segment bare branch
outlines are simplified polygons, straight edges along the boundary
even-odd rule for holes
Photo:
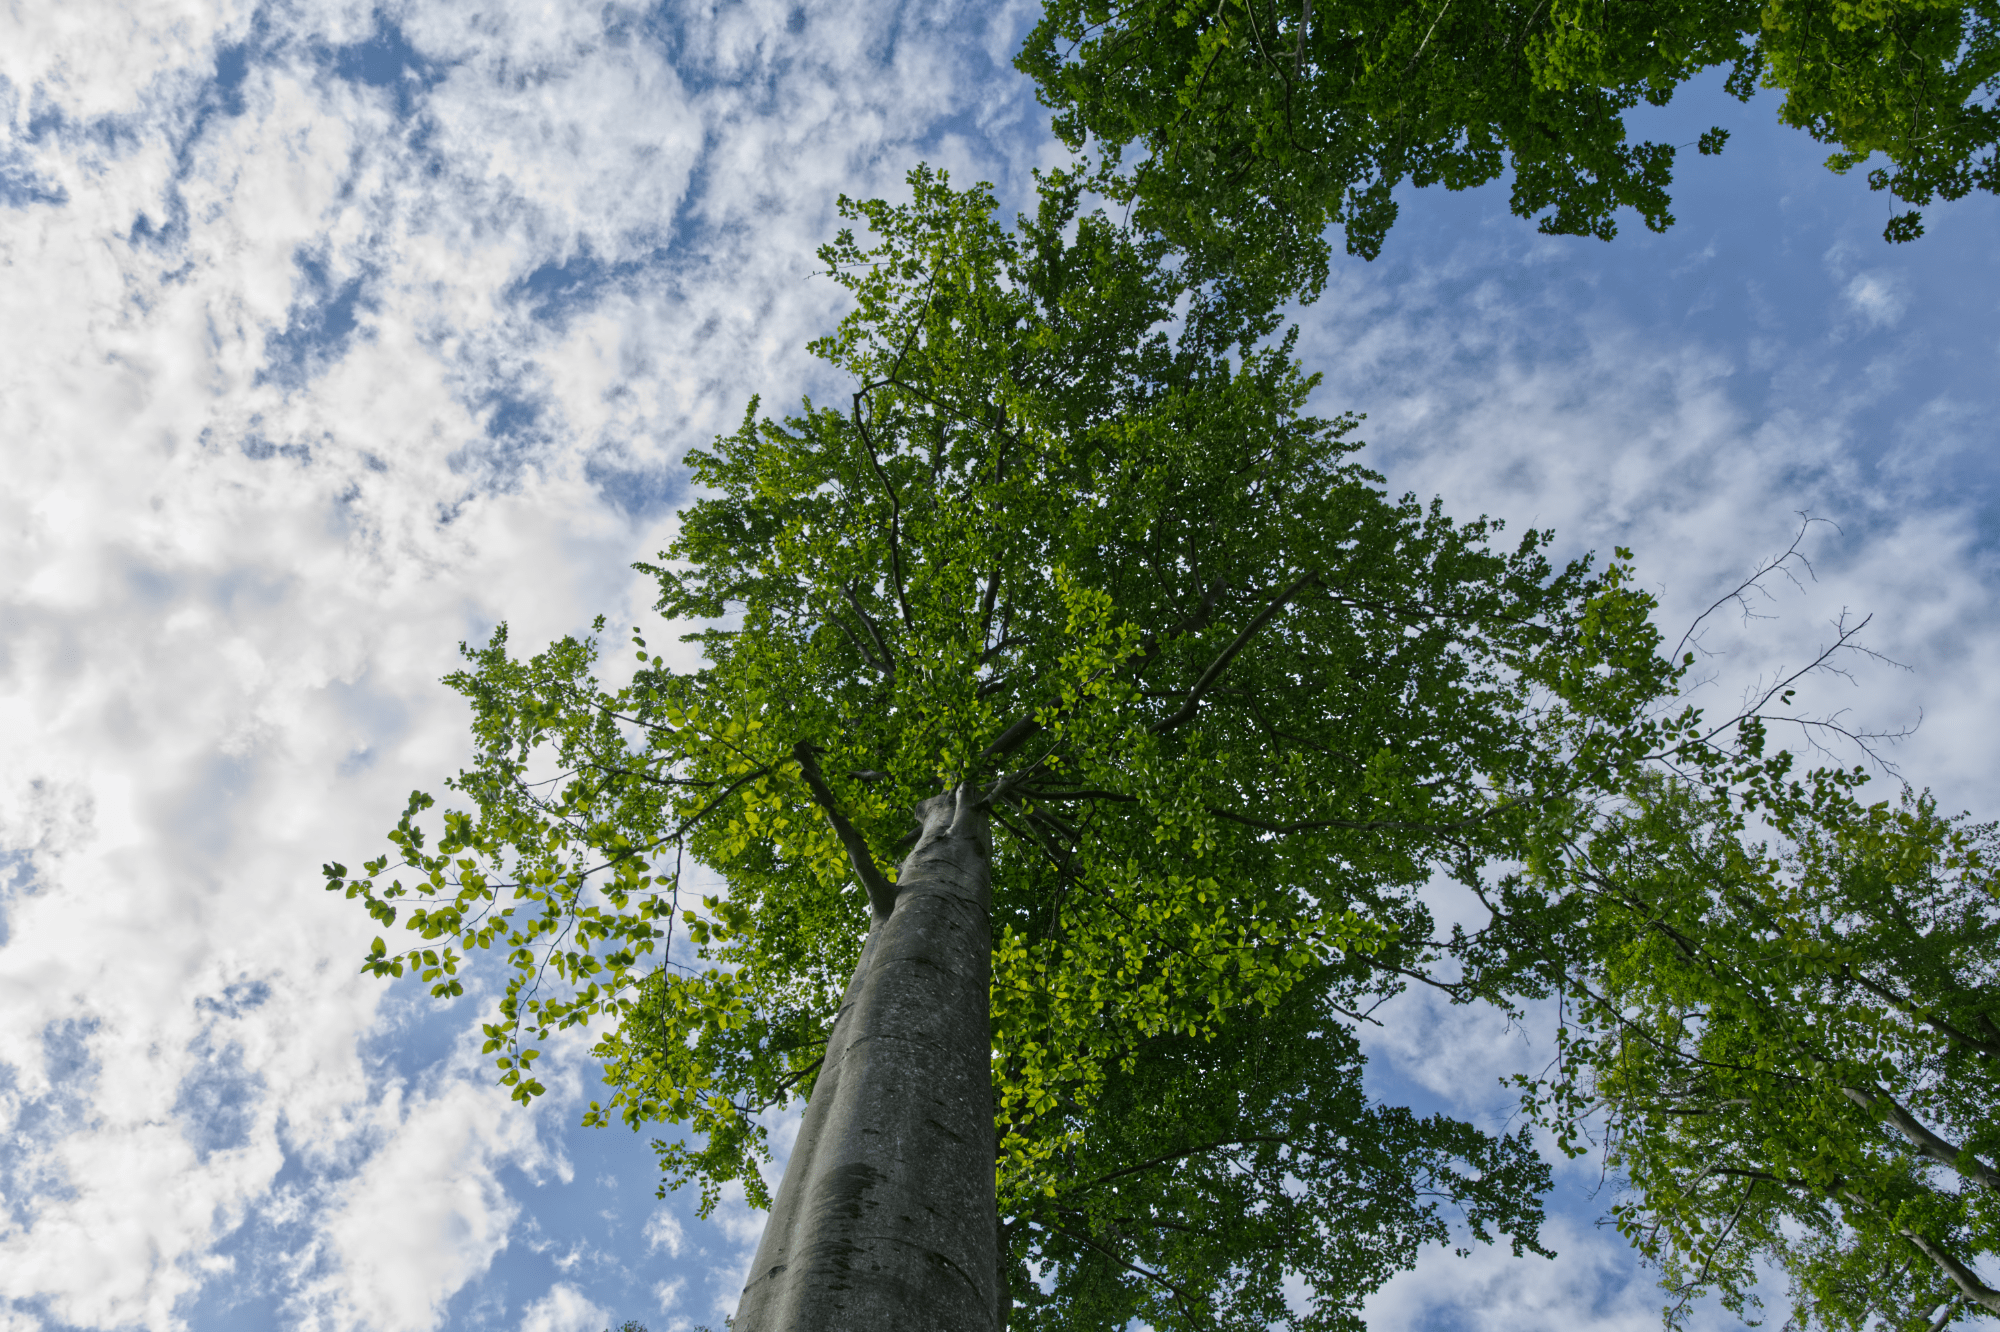
[[[1800,527],[1785,550],[1771,559],[1705,610],[1691,622],[1670,657],[1673,662],[1679,662],[1691,641],[1699,648],[1698,632],[1702,623],[1723,606],[1735,602],[1742,608],[1745,618],[1757,618],[1750,609],[1745,594],[1753,589],[1763,592],[1763,580],[1773,573],[1783,571],[1796,585],[1800,585],[1797,576],[1791,573],[1789,566],[1794,559],[1804,566],[1808,577],[1815,576],[1810,561],[1799,551],[1804,538],[1814,523],[1823,522],[1838,528],[1831,520],[1814,518],[1802,511]]]
[[[1825,752],[1826,747],[1817,741],[1816,732],[1830,733],[1857,745],[1873,762],[1891,775],[1900,775],[1897,767],[1874,748],[1877,742],[1898,742],[1914,732],[1914,726],[1895,731],[1869,732],[1851,730],[1839,722],[1840,711],[1823,718],[1766,715],[1762,710],[1774,701],[1788,706],[1798,680],[1816,672],[1837,674],[1852,680],[1851,672],[1829,664],[1839,652],[1852,651],[1905,671],[1910,668],[1854,641],[1872,620],[1872,615],[1850,626],[1845,612],[1834,622],[1835,640],[1821,649],[1807,665],[1783,675],[1768,686],[1752,687],[1736,715],[1711,727],[1691,744],[1712,745],[1721,733],[1752,719],[1765,723],[1780,722],[1800,726],[1814,747]],[[1662,754],[1653,756],[1664,760],[1670,755]]]
[[[1758,712],[1775,698],[1789,697],[1790,687],[1809,674],[1823,672],[1839,675],[1852,681],[1852,673],[1830,665],[1831,660],[1842,651],[1856,652],[1873,660],[1907,671],[1909,667],[1871,649],[1862,646],[1856,641],[1861,632],[1872,622],[1872,613],[1850,627],[1848,623],[1848,612],[1844,609],[1834,623],[1835,637],[1832,643],[1824,647],[1811,662],[1769,686],[1755,701],[1744,708],[1745,714]]]

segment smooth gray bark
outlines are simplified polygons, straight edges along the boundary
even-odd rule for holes
[[[736,1314],[736,1332],[995,1332],[999,1306],[994,1124],[990,1066],[990,833],[970,791],[926,800],[919,808],[921,836],[901,868],[890,913],[874,912],[867,943],[830,1034],[827,1052]]]

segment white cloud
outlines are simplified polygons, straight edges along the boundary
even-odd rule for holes
[[[1320,410],[1365,407],[1373,466],[1387,470],[1392,489],[1442,495],[1454,513],[1504,516],[1513,528],[1553,526],[1563,553],[1634,547],[1641,577],[1662,598],[1661,624],[1678,629],[1790,539],[1802,509],[1838,525],[1814,528],[1804,546],[1818,573],[1796,588],[1778,578],[1754,621],[1726,612],[1710,619],[1705,645],[1721,655],[1701,667],[1716,679],[1698,700],[1713,713],[1736,703],[1743,688],[1782,663],[1803,664],[1843,610],[1875,617],[1865,641],[1913,672],[1860,663],[1853,683],[1822,677],[1802,694],[1803,701],[1892,731],[1923,716],[1961,718],[1952,726],[1929,724],[1892,753],[1915,779],[1937,785],[1951,802],[1976,802],[1993,770],[1984,673],[1967,669],[1968,655],[2000,648],[2000,625],[1987,613],[2000,579],[1971,503],[1988,502],[1951,484],[1969,465],[1962,454],[1951,468],[1889,471],[1864,464],[1855,439],[1896,390],[1863,375],[1831,392],[1799,377],[1846,354],[1826,341],[1793,347],[1759,368],[1739,349],[1666,339],[1630,322],[1594,318],[1555,320],[1542,302],[1495,299],[1482,319],[1459,318],[1452,272],[1440,269],[1389,285],[1374,272],[1349,270],[1304,320],[1306,361],[1328,373]],[[1864,367],[1880,359],[1865,348],[1849,359]]]
[[[550,1165],[549,1153],[536,1136],[533,1120],[513,1106],[499,1089],[456,1082],[403,1108],[398,1097],[388,1097],[379,1114],[390,1134],[354,1176],[334,1192],[319,1228],[330,1273],[312,1285],[297,1303],[332,1326],[415,1332],[436,1326],[442,1305],[507,1247],[509,1230],[520,1208],[503,1190],[496,1173],[504,1164],[535,1171]]]
[[[686,1238],[682,1225],[672,1213],[663,1207],[655,1210],[648,1220],[643,1233],[648,1249],[656,1252],[664,1249],[670,1257],[679,1258],[686,1244]]]
[[[1426,1250],[1412,1269],[1398,1274],[1363,1305],[1369,1325],[1386,1328],[1449,1328],[1457,1332],[1515,1332],[1519,1329],[1559,1329],[1578,1332],[1656,1332],[1665,1300],[1648,1273],[1634,1271],[1628,1246],[1613,1234],[1557,1218],[1543,1233],[1544,1243],[1561,1254],[1558,1262],[1531,1256],[1516,1260],[1504,1244],[1474,1247],[1463,1259],[1444,1249]],[[1697,1306],[1688,1326],[1698,1332],[1742,1327],[1711,1299]],[[1762,1292],[1773,1308],[1783,1308],[1775,1290]]]
[[[1469,1120],[1486,1123],[1509,1116],[1519,1096],[1503,1087],[1503,1079],[1547,1060],[1546,1039],[1553,1031],[1553,1013],[1531,1005],[1525,1021],[1515,1022],[1487,1006],[1452,1005],[1436,991],[1418,984],[1382,1005],[1374,1014],[1382,1025],[1361,1027],[1362,1048],[1371,1061],[1380,1061]]]
[[[711,1216],[712,1223],[727,1247],[720,1253],[703,1252],[710,1260],[705,1268],[713,1300],[712,1307],[719,1316],[733,1313],[746,1281],[763,1231],[766,1214],[748,1207],[740,1183],[732,1182],[722,1190],[721,1200]],[[776,1180],[770,1184],[775,1194]]]
[[[811,383],[801,345],[825,323],[835,289],[802,282],[838,191],[894,185],[930,120],[972,87],[950,14],[902,21],[898,78],[856,77],[897,11],[814,15],[796,32],[787,6],[736,7],[662,42],[639,11],[549,11],[537,4],[386,9],[426,65],[378,87],[333,76],[327,49],[386,37],[369,5],[292,6],[251,31],[247,8],[158,5],[18,7],[0,16],[0,65],[16,132],[34,103],[64,116],[29,151],[68,202],[0,209],[0,267],[13,317],[0,332],[0,430],[10,449],[0,493],[0,722],[11,742],[0,790],[0,846],[10,853],[0,980],[11,1020],[0,1036],[10,1218],[0,1220],[0,1300],[30,1300],[73,1325],[171,1327],[208,1282],[264,1289],[296,1317],[331,1326],[424,1327],[493,1261],[521,1213],[500,1172],[550,1159],[529,1118],[491,1092],[484,1062],[461,1060],[412,1085],[396,1051],[368,1052],[369,1034],[414,1030],[354,966],[375,927],[315,885],[320,860],[367,855],[411,786],[432,786],[464,753],[462,710],[435,679],[454,664],[449,646],[509,615],[526,643],[646,604],[624,565],[658,548],[670,459],[734,418],[752,391]],[[571,312],[543,320],[515,283],[563,263],[588,280]],[[569,1048],[548,1054],[544,1079],[572,1114],[583,1061]],[[248,38],[239,86],[216,88],[217,48]],[[982,116],[1039,115],[1021,93],[986,90]],[[509,400],[537,419],[505,439],[484,434]],[[601,500],[611,484],[654,487],[621,512]],[[238,1011],[214,1007],[247,985],[263,997]],[[397,95],[415,89],[418,117],[399,119]],[[989,154],[979,174],[1019,174]]]
[[[40,83],[71,114],[89,116],[129,113],[143,106],[149,93],[210,64],[213,42],[239,39],[246,33],[254,6],[247,3],[204,4],[197,0],[155,0],[146,4],[115,6],[10,6],[0,17],[0,73],[15,89],[28,90]],[[20,107],[15,116],[25,119],[27,108]]]
[[[612,1314],[586,1297],[575,1287],[566,1283],[558,1283],[527,1309],[520,1325],[520,1332],[596,1332],[614,1321]]]
[[[1895,325],[1902,318],[1906,303],[1893,276],[1879,271],[1871,271],[1856,276],[1847,285],[1843,294],[1850,307],[1871,326],[1886,327]]]

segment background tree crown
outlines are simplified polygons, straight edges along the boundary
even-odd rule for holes
[[[1016,63],[1035,80],[1060,137],[1076,152],[1091,144],[1113,167],[1105,186],[1206,265],[1285,292],[1317,293],[1326,276],[1329,225],[1344,231],[1348,252],[1373,259],[1399,211],[1392,192],[1402,183],[1467,190],[1513,172],[1510,208],[1548,233],[1613,237],[1618,210],[1630,207],[1655,231],[1672,225],[1670,185],[1679,145],[1629,141],[1623,115],[1641,104],[1663,105],[1701,73],[1725,68],[1728,93],[1746,102],[1760,86],[1784,91],[1778,117],[1836,149],[1827,165],[1842,173],[1881,153],[1889,164],[1868,174],[1868,185],[1912,206],[1886,224],[1888,240],[1920,236],[1922,205],[1999,187],[2000,45],[1991,0],[1712,2],[1663,4],[1440,0],[1414,5],[1358,0],[1312,3],[1050,0]],[[1698,138],[1700,153],[1720,152],[1729,132],[1717,126]]]

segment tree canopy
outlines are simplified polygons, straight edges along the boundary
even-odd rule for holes
[[[1668,3],[1562,0],[1325,0],[1295,4],[1263,0],[1050,0],[1016,63],[1034,79],[1065,143],[1130,167],[1107,187],[1138,205],[1138,216],[1221,271],[1252,269],[1284,290],[1314,292],[1326,275],[1328,225],[1344,230],[1348,252],[1375,258],[1398,211],[1392,192],[1402,182],[1465,190],[1512,172],[1511,209],[1552,234],[1613,236],[1618,209],[1630,207],[1655,231],[1670,226],[1675,144],[1629,141],[1623,113],[1643,103],[1662,106],[1693,77],[1725,69],[1727,91],[1746,102],[1760,86],[1783,92],[1778,118],[1834,148],[1827,165],[1840,173],[1882,157],[1867,183],[1910,206],[1886,225],[1890,241],[1921,235],[1921,207],[1999,186],[2000,9],[1990,0],[1799,0]],[[1718,126],[1699,137],[1701,153],[1720,152],[1728,133]]]
[[[942,791],[972,792],[993,817],[991,1006],[1000,1211],[1024,1317],[1039,1328],[1139,1316],[1158,1326],[1355,1327],[1358,1301],[1459,1215],[1475,1234],[1534,1247],[1544,1172],[1526,1141],[1373,1105],[1360,1092],[1354,1016],[1439,958],[1421,888],[1437,872],[1474,877],[1544,809],[1615,781],[1659,736],[1650,711],[1674,678],[1625,565],[1552,564],[1543,531],[1498,546],[1498,527],[1390,495],[1353,457],[1355,420],[1304,414],[1313,384],[1272,324],[1172,262],[1163,240],[1079,210],[1080,180],[1053,176],[1035,214],[1004,230],[990,194],[917,171],[911,205],[842,204],[875,243],[845,233],[822,254],[855,309],[814,351],[854,378],[849,402],[745,424],[688,459],[702,490],[656,565],[662,616],[693,628],[704,664],[675,673],[638,640],[640,670],[616,688],[595,678],[595,640],[575,637],[518,660],[501,629],[450,682],[472,702],[477,752],[432,847],[422,793],[360,876],[329,864],[328,885],[422,936],[404,947],[375,941],[368,970],[419,976],[450,998],[466,954],[494,948],[512,973],[487,1034],[508,1085],[532,1098],[536,1045],[554,1030],[598,1021],[610,1097],[588,1121],[681,1124],[688,1136],[657,1143],[668,1185],[696,1184],[707,1208],[732,1179],[765,1206],[766,1111],[812,1092],[830,1020],[917,803]],[[679,892],[690,859],[726,884],[694,911]],[[1288,1315],[1280,1288],[1288,1273],[1306,1278],[1311,1308]],[[667,953],[680,928],[699,952],[691,969]]]

